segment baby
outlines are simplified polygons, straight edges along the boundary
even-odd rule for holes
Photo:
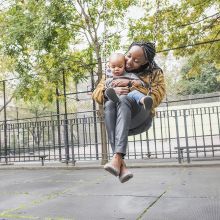
[[[115,53],[110,56],[109,61],[109,66],[108,75],[112,76],[106,79],[105,86],[106,90],[105,91],[105,96],[110,100],[114,102],[119,102],[119,98],[114,89],[114,80],[127,79],[131,80],[128,86],[130,87],[138,82],[143,86],[146,86],[144,82],[140,80],[138,76],[133,73],[127,73],[125,70],[125,58],[123,54],[119,53]],[[151,96],[147,96],[137,90],[133,90],[127,94],[128,96],[136,101],[138,105],[143,105],[146,110],[150,110],[152,106],[153,102]]]

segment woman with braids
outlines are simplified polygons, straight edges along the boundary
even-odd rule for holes
[[[104,76],[97,86],[92,95],[93,99],[100,104],[104,103],[104,118],[109,140],[114,154],[111,161],[104,166],[104,169],[114,175],[119,177],[120,182],[124,183],[133,177],[133,175],[126,167],[124,159],[126,152],[127,144],[129,135],[136,135],[148,130],[150,128],[152,120],[155,114],[155,109],[161,102],[165,94],[165,84],[163,71],[157,65],[154,60],[155,54],[155,49],[154,44],[147,42],[133,42],[130,46],[125,58],[125,68],[127,73],[135,73],[140,79],[140,81],[133,84],[129,79],[119,79],[114,80],[114,85],[113,89],[119,98],[119,102],[115,102],[110,99],[106,99],[105,92],[106,88],[105,86],[106,76]],[[142,105],[138,105],[136,101],[127,95],[130,91],[134,90],[138,91],[146,95],[151,97],[153,102],[151,108],[146,108]],[[143,81],[146,86],[143,86]]]

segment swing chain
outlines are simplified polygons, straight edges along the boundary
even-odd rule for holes
[[[156,0],[156,5],[155,20],[155,24],[153,30],[153,40],[154,44],[156,44],[156,40],[159,26],[158,18],[160,7],[160,0]]]
[[[104,0],[103,12],[104,16],[104,28],[103,43],[103,55],[104,71],[105,76],[106,78],[106,73],[107,67],[106,69],[106,64],[107,60],[106,62],[107,52],[106,48],[107,38],[106,40],[107,36],[106,17],[107,10],[106,9],[106,4],[107,6],[106,1],[108,0]]]

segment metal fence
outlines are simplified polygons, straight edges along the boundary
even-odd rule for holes
[[[14,101],[13,94],[16,89],[16,80],[1,81],[0,88],[2,92],[2,96],[0,95],[0,128],[0,163],[39,161],[53,161],[70,163],[74,163],[79,160],[101,160],[103,157],[110,158],[112,154],[109,143],[103,143],[101,126],[104,120],[98,116],[97,111],[98,107],[95,102],[91,100],[91,92],[94,88],[94,83],[96,79],[91,72],[87,78],[82,82],[74,86],[74,92],[66,88],[65,75],[63,78],[63,91],[55,90],[57,97],[62,96],[61,102],[58,98],[53,104],[51,110],[34,111],[20,106]],[[153,121],[152,126],[148,131],[139,135],[129,137],[128,142],[128,146],[127,159],[165,160],[172,160],[180,162],[203,159],[219,159],[220,141],[219,109],[220,93],[183,97],[166,97],[166,100],[161,104]],[[102,146],[107,145],[107,153],[102,153]]]
[[[57,161],[69,163],[74,163],[79,160],[101,160],[102,155],[100,123],[103,121],[97,116],[96,112],[85,113],[69,114],[66,120],[64,116],[56,119],[56,115],[53,115],[53,119],[49,118],[39,121],[26,122],[22,121],[9,121],[0,125],[0,161],[4,163],[17,162],[38,161],[43,158],[49,161]],[[148,131],[139,135],[129,137],[128,146],[127,159],[144,159],[148,160],[155,159],[171,159],[181,162],[202,159],[220,159],[220,106],[212,106],[210,107],[203,107],[187,109],[159,110],[154,118],[152,126]],[[107,142],[108,150],[107,156],[110,157],[112,153],[109,145]]]

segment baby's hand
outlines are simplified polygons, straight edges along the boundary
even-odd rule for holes
[[[112,82],[112,86],[117,87],[124,87],[128,85],[129,81],[129,79],[116,79],[118,80],[115,80]]]

